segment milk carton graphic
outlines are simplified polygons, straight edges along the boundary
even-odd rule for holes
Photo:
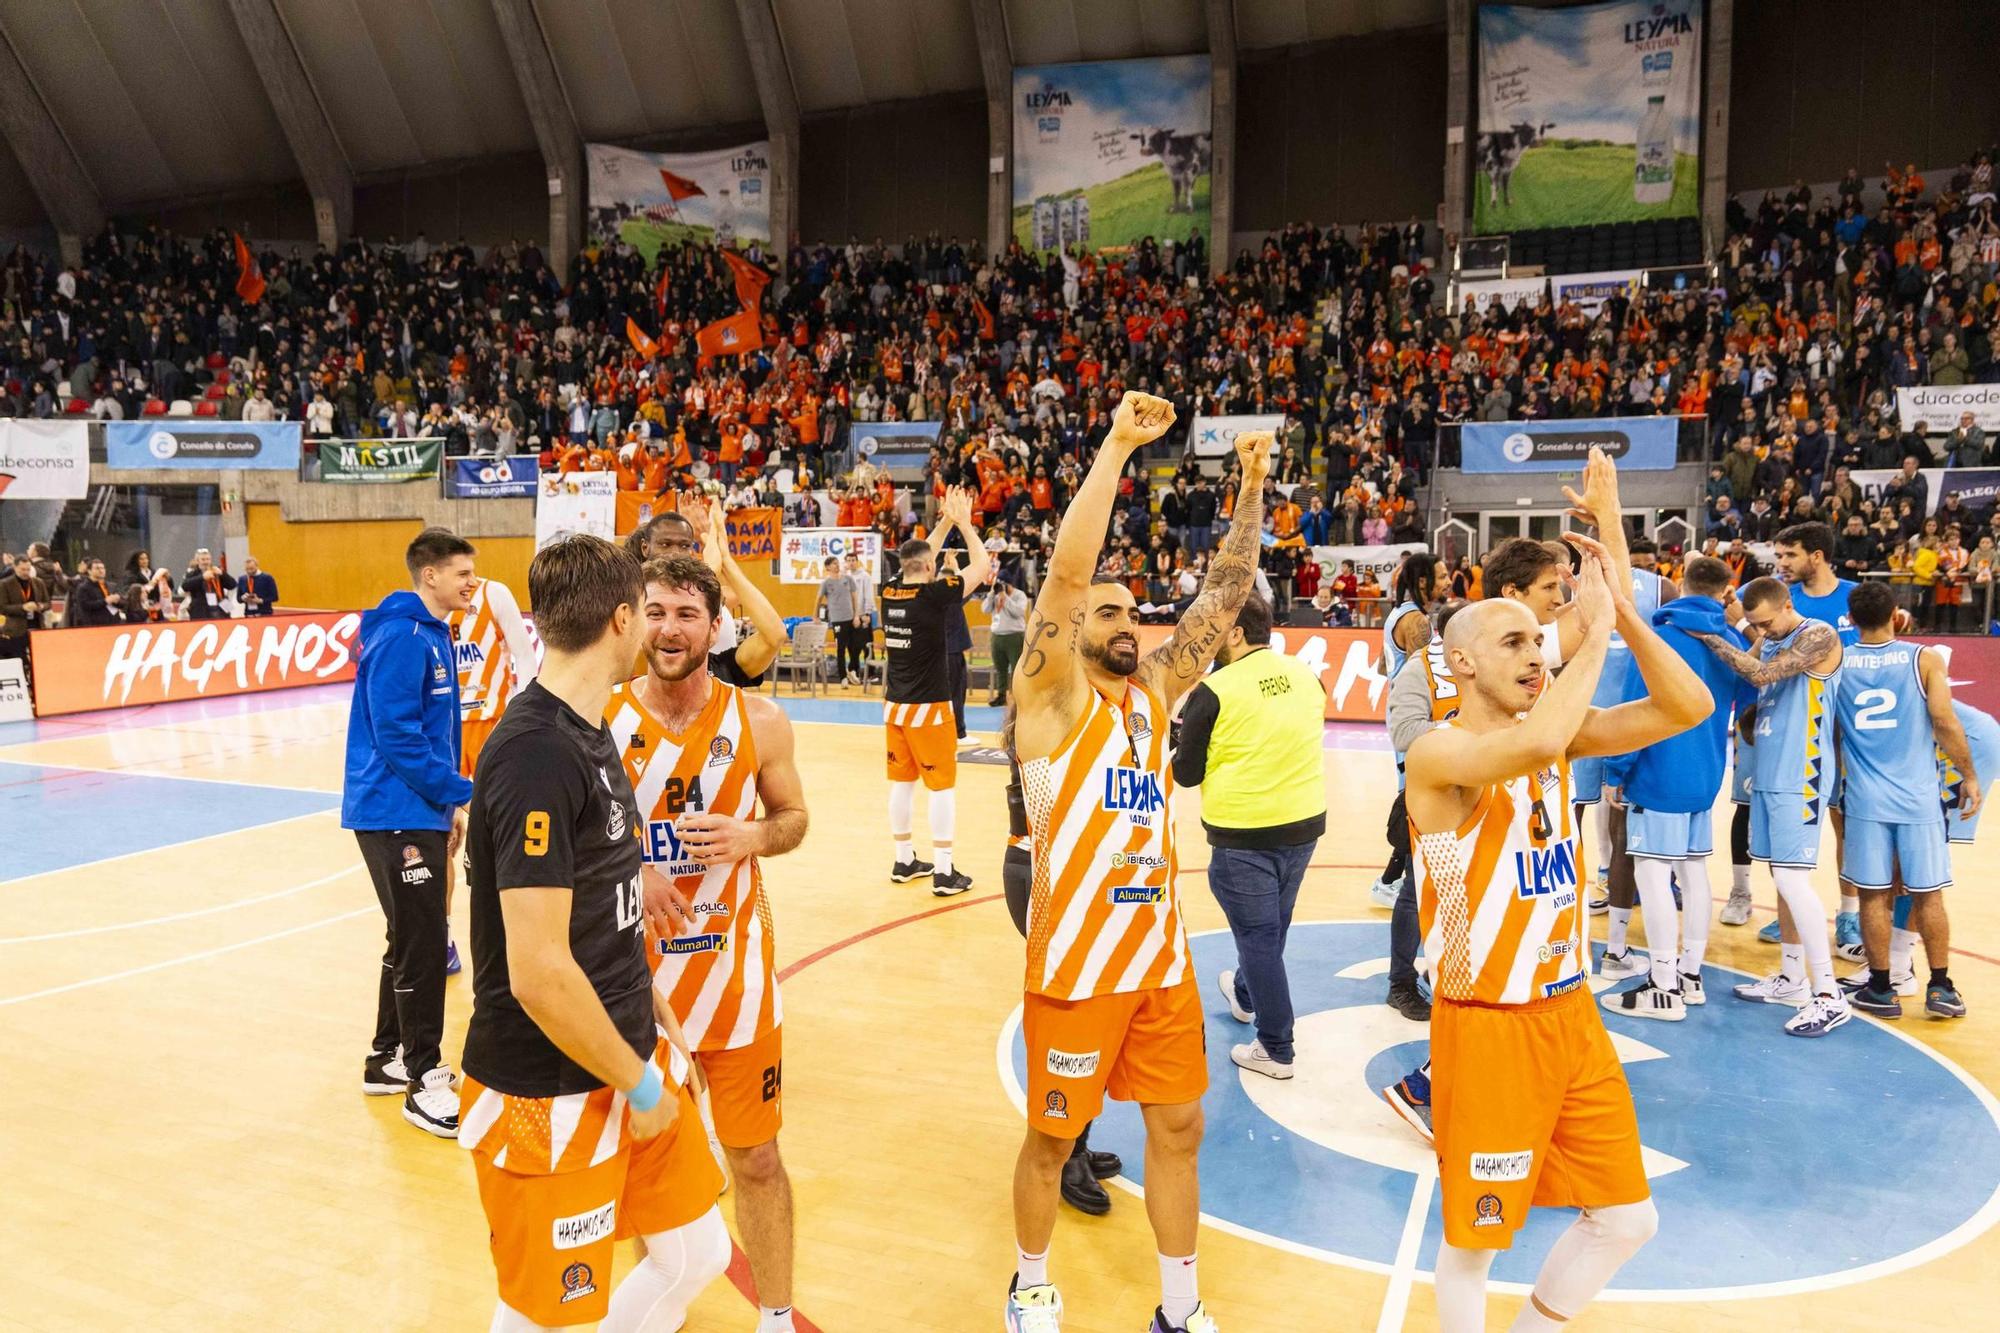
[[[1659,204],[1669,202],[1674,192],[1675,156],[1671,125],[1662,93],[1648,96],[1638,130],[1635,146],[1634,200],[1641,204]]]

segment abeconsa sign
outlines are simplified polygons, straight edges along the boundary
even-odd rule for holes
[[[36,715],[48,716],[207,697],[216,697],[349,680],[355,675],[355,641],[360,619],[359,612],[314,612],[245,619],[145,624],[34,632],[32,636]]]

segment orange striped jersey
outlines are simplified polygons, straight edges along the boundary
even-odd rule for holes
[[[1461,704],[1460,691],[1445,659],[1443,635],[1434,635],[1426,645],[1421,658],[1429,687],[1432,721],[1436,723],[1448,722],[1456,715]]]
[[[528,1097],[501,1093],[467,1074],[461,1077],[459,1147],[485,1155],[492,1166],[525,1175],[559,1174],[585,1169],[610,1159],[629,1142],[626,1094],[609,1087],[549,1097]],[[663,1073],[668,1098],[687,1081],[691,1066],[681,1051],[661,1035],[652,1061]]]
[[[1029,914],[1026,991],[1062,1001],[1175,986],[1189,975],[1188,948],[1176,894],[1171,802],[1174,782],[1166,759],[1168,711],[1159,697],[1133,681],[1119,704],[1092,688],[1083,715],[1049,757],[1024,761],[1021,767],[1034,861]]]
[[[937,726],[955,727],[955,717],[950,702],[922,703],[903,703],[884,701],[884,724],[914,729]]]
[[[1449,1000],[1496,1005],[1521,1005],[1566,991],[1584,981],[1577,847],[1572,820],[1570,767],[1567,760],[1484,788],[1470,816],[1454,831],[1424,833],[1412,828],[1421,921],[1435,994]]]
[[[748,820],[756,814],[758,762],[743,690],[713,679],[708,704],[681,735],[672,733],[638,701],[635,681],[615,688],[605,714],[644,819],[642,846],[645,862],[668,877],[693,906],[694,918],[687,931],[660,941],[655,984],[666,997],[693,1050],[712,1051],[742,1048],[767,1035],[783,1021],[774,963],[775,931],[756,858],[707,866],[690,858],[675,830],[676,817],[695,810]]]
[[[536,665],[523,618],[511,590],[498,580],[482,579],[478,583],[468,609],[449,613],[448,620],[454,640],[462,721],[498,721],[518,684],[523,686],[535,676]]]

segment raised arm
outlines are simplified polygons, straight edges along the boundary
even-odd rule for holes
[[[1661,639],[1646,618],[1638,613],[1631,596],[1629,570],[1622,585],[1612,584],[1617,629],[1630,649],[1644,687],[1643,697],[1608,708],[1590,710],[1568,753],[1574,758],[1602,755],[1623,755],[1696,726],[1712,713],[1715,704],[1700,676]],[[1608,582],[1612,565],[1608,551],[1595,542],[1589,554],[1605,568]]]
[[[1792,643],[1766,660],[1761,660],[1713,634],[1696,633],[1692,636],[1703,642],[1741,678],[1752,685],[1761,686],[1810,672],[1825,672],[1838,665],[1840,650],[1838,635],[1833,627],[1821,621],[1807,621]]]
[[[1968,818],[1980,809],[1983,798],[1968,739],[1953,707],[1948,671],[1942,657],[1936,653],[1924,651],[1918,655],[1919,675],[1938,746],[1961,775],[1959,814]]]
[[[935,556],[940,552],[943,528],[947,524],[959,532],[966,545],[966,558],[959,572],[965,586],[970,590],[982,586],[990,570],[991,560],[972,518],[971,504],[972,494],[968,488],[957,488],[947,492],[944,498],[940,528],[928,538]]]
[[[1168,401],[1128,390],[1117,409],[1109,431],[1063,516],[1046,572],[1027,625],[1022,659],[1015,672],[1014,687],[1025,709],[1069,693],[1081,675],[1075,648],[1099,554],[1115,500],[1119,475],[1131,455],[1170,429],[1176,416]]]
[[[1141,661],[1138,673],[1141,682],[1158,692],[1170,707],[1202,678],[1254,586],[1260,550],[1264,484],[1275,439],[1272,431],[1238,433],[1234,444],[1244,477],[1228,532],[1196,597],[1178,621],[1170,638]]]
[[[716,571],[726,591],[734,592],[740,611],[757,633],[739,640],[736,652],[737,666],[749,677],[761,676],[770,666],[787,638],[782,618],[768,598],[747,576],[728,551],[726,520],[720,502],[710,505],[707,520],[707,537],[703,546],[702,558]]]

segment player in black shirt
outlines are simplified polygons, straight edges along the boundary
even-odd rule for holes
[[[953,618],[962,616],[963,589],[984,583],[990,560],[971,517],[971,491],[954,489],[945,493],[941,525],[929,540],[915,539],[901,546],[899,576],[883,585],[880,595],[887,669],[885,720],[891,828],[896,847],[891,879],[898,884],[930,875],[935,896],[951,896],[971,889],[972,879],[952,866],[957,740],[948,657]],[[935,864],[915,859],[912,836],[915,785],[920,775],[930,794],[929,809]],[[936,572],[945,528],[956,528],[965,542],[968,557],[962,576]]]
[[[722,1184],[686,1082],[690,1059],[653,987],[645,957],[639,811],[614,743],[602,719],[613,686],[626,678],[643,638],[643,584],[638,560],[614,545],[586,535],[553,542],[533,558],[528,585],[546,655],[536,681],[516,696],[485,746],[477,768],[467,838],[476,998],[465,1047],[459,1142],[473,1153],[499,1281],[500,1304],[491,1328],[508,1332],[605,1320],[608,1327],[674,1326],[701,1289],[728,1265],[730,1242],[715,1201]],[[639,1235],[648,1256],[609,1293],[613,1240]]]

